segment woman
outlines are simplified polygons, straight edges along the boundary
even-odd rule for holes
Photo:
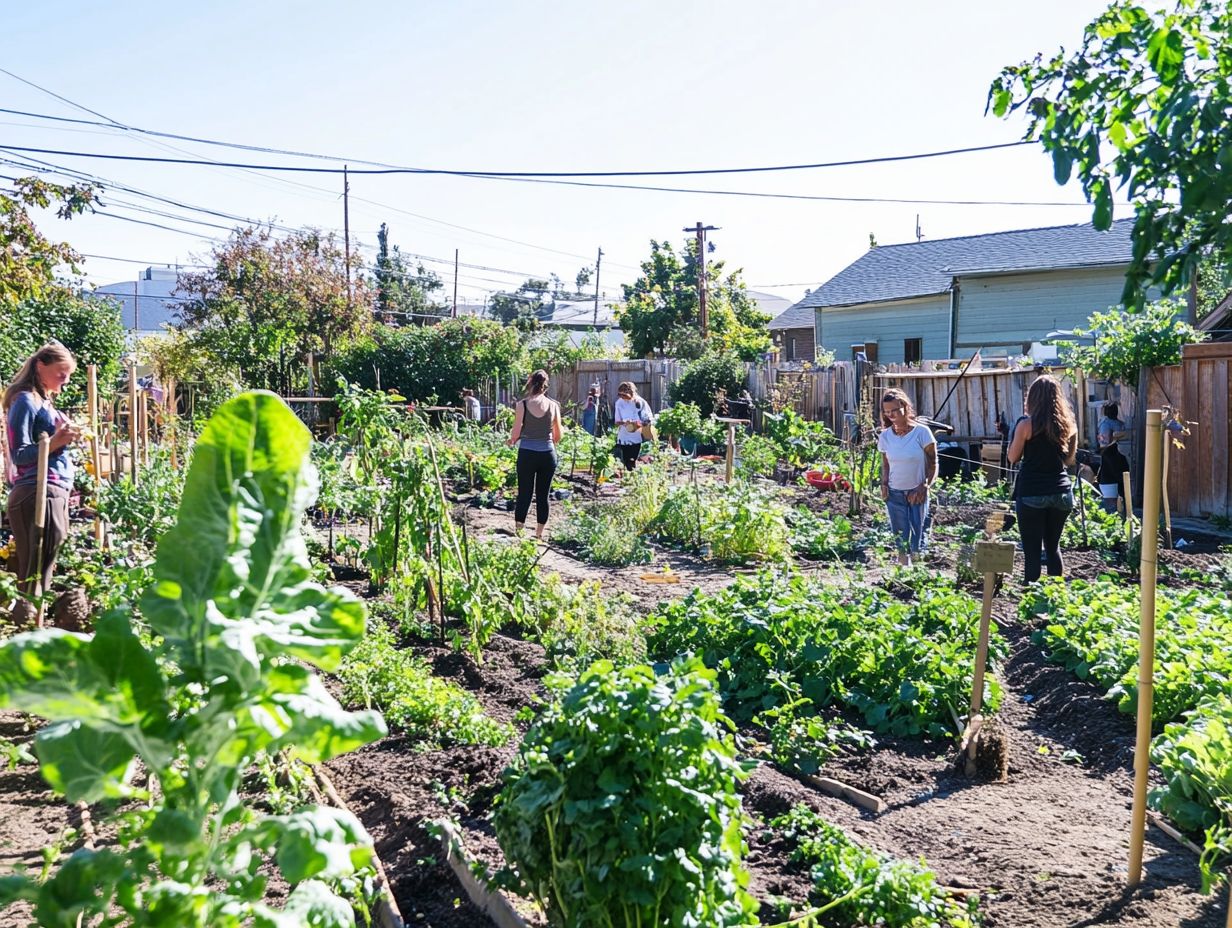
[[[527,379],[523,397],[516,405],[513,429],[507,445],[519,447],[516,469],[518,485],[518,492],[515,510],[515,533],[521,535],[533,495],[535,499],[537,521],[535,538],[542,540],[549,515],[549,495],[552,481],[558,462],[555,446],[561,440],[562,428],[559,404],[547,398],[548,376],[543,369],[534,371]]]
[[[593,385],[589,388],[582,414],[582,427],[588,434],[594,436],[596,432],[596,420],[599,396],[599,389],[597,385]]]
[[[68,502],[74,479],[73,466],[66,449],[81,436],[80,429],[54,408],[53,399],[65,387],[76,367],[76,361],[68,350],[57,342],[45,345],[28,358],[2,397],[6,414],[8,445],[16,476],[8,499],[7,512],[16,548],[19,587],[26,596],[39,595],[49,588],[58,552],[68,534]],[[46,517],[42,545],[41,564],[36,564],[35,507],[39,438],[49,434]]]
[[[1099,484],[1103,507],[1107,512],[1114,513],[1118,511],[1118,499],[1124,497],[1123,476],[1129,469],[1128,461],[1119,446],[1119,441],[1129,437],[1130,433],[1119,416],[1119,407],[1117,403],[1109,401],[1102,406],[1103,416],[1099,422],[1097,434],[1100,453]]]
[[[913,556],[926,548],[929,523],[929,488],[936,479],[937,469],[936,443],[930,429],[917,422],[913,405],[905,393],[898,389],[888,389],[881,400],[883,430],[878,437],[878,449],[881,454],[881,497],[885,501],[892,530],[895,536],[901,566],[911,566]]]
[[[1062,394],[1059,382],[1049,375],[1043,375],[1033,382],[1028,391],[1025,404],[1026,414],[1016,424],[1007,457],[1011,465],[1021,462],[1014,491],[1018,524],[1022,541],[1024,562],[1024,581],[1029,583],[1039,579],[1041,571],[1040,553],[1042,544],[1050,576],[1063,576],[1063,566],[1059,546],[1064,523],[1074,505],[1071,480],[1067,469],[1075,460],[1077,445],[1077,428],[1073,412]]]
[[[643,438],[641,428],[653,424],[653,418],[648,404],[637,393],[635,385],[627,381],[618,384],[614,416],[615,422],[618,428],[617,439],[617,449],[626,472],[633,470],[639,457]]]

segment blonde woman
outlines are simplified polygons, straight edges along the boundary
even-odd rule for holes
[[[59,549],[69,533],[68,502],[74,479],[73,465],[66,449],[81,436],[80,430],[54,408],[53,400],[67,384],[76,367],[76,360],[62,344],[49,342],[29,357],[5,392],[2,404],[6,414],[8,445],[16,475],[8,498],[7,513],[15,544],[20,588],[27,595],[45,592],[49,587]],[[39,554],[34,550],[35,500],[39,438],[44,435],[50,435],[47,483],[47,508],[42,547],[42,564],[35,564]]]
[[[1038,580],[1041,573],[1041,544],[1050,576],[1063,576],[1063,566],[1059,544],[1065,521],[1074,507],[1071,478],[1067,470],[1075,461],[1077,445],[1077,428],[1073,412],[1063,395],[1058,381],[1050,375],[1042,375],[1033,382],[1028,391],[1025,403],[1026,414],[1017,421],[1007,455],[1010,464],[1021,463],[1014,490],[1018,523],[1023,549],[1025,583]]]
[[[635,385],[627,381],[618,384],[614,416],[617,427],[617,449],[626,472],[633,470],[640,455],[640,451],[643,440],[641,427],[653,424],[653,417],[648,403],[638,395]]]
[[[878,437],[878,449],[881,454],[881,496],[885,504],[898,549],[900,564],[910,567],[913,555],[919,554],[926,546],[929,526],[929,490],[937,475],[937,445],[934,437],[927,427],[917,422],[913,404],[901,389],[888,389],[881,400],[883,430]]]
[[[560,405],[547,397],[548,375],[543,369],[533,372],[527,379],[523,398],[516,405],[514,426],[507,445],[519,447],[516,467],[518,490],[515,512],[515,533],[522,533],[533,495],[535,500],[537,520],[535,538],[542,540],[549,515],[549,493],[558,461],[556,445],[561,440],[562,432]]]

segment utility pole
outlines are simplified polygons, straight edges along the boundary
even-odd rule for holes
[[[599,297],[600,293],[599,286],[599,281],[601,260],[603,252],[600,246],[597,253],[595,278],[594,314],[592,324],[597,329],[597,320],[599,304]]]
[[[352,296],[349,241],[349,187],[348,166],[344,164],[344,188],[343,192],[344,206],[344,262],[346,281],[348,316],[352,308]]]
[[[703,341],[708,338],[707,282],[706,277],[706,249],[705,232],[719,229],[715,226],[704,226],[699,220],[694,227],[686,227],[682,231],[695,233],[697,237],[697,265],[698,271],[697,284],[699,307],[699,323]]]
[[[459,249],[455,248],[455,268],[453,294],[452,317],[456,318],[458,314],[457,309],[458,272],[459,264]]]
[[[139,331],[139,279],[134,281],[134,299],[133,328],[132,333],[135,339],[136,332]]]

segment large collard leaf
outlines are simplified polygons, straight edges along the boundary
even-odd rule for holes
[[[309,807],[286,816],[268,816],[232,840],[236,843],[248,842],[259,848],[267,850],[276,846],[276,859],[283,876],[291,885],[312,879],[340,879],[351,876],[371,863],[374,856],[372,840],[360,822],[350,812],[330,807]]]
[[[47,928],[75,928],[79,925],[93,923],[88,917],[91,913],[106,913],[130,862],[122,855],[109,850],[94,850],[80,849],[72,854],[59,868],[56,873],[38,888],[36,908],[37,925]]]
[[[287,654],[329,669],[338,665],[345,650],[363,633],[363,608],[353,596],[310,582],[310,564],[297,525],[316,492],[315,471],[308,458],[311,436],[286,405],[272,393],[251,392],[229,401],[216,412],[197,443],[176,526],[160,541],[155,568],[155,584],[142,601],[151,625],[182,653],[181,667],[192,676],[213,681],[222,676],[243,688],[258,679],[262,655]]]
[[[75,720],[51,723],[39,732],[35,740],[35,746],[43,775],[51,787],[71,801],[97,802],[103,799],[123,798],[129,795],[128,784],[135,767],[135,749],[124,735],[99,729]]]

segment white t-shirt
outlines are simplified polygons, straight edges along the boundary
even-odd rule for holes
[[[628,401],[618,397],[615,404],[615,421],[620,422],[627,420],[637,421],[649,425],[653,420],[647,402],[642,398],[638,398],[634,401]],[[631,428],[624,425],[619,425],[617,433],[617,444],[640,444],[643,439],[639,428]]]
[[[892,428],[883,429],[878,440],[878,450],[886,454],[889,464],[889,484],[891,489],[907,491],[914,490],[926,480],[926,448],[936,442],[930,430],[925,425],[917,424],[904,435],[897,435]]]
[[[465,416],[468,420],[479,421],[481,417],[480,403],[477,397],[471,396],[463,397]]]

